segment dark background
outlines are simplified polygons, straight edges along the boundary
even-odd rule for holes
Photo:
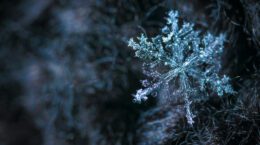
[[[260,89],[260,2],[256,0],[181,0],[81,0],[1,0],[0,5],[0,145],[135,145],[206,144],[251,145],[260,144],[260,101],[259,97]],[[227,36],[222,64],[222,73],[228,74],[232,79],[232,84],[237,94],[221,98],[213,97],[205,101],[193,105],[194,109],[198,115],[195,119],[195,125],[191,129],[186,122],[182,104],[170,102],[163,105],[158,105],[154,97],[141,104],[133,103],[132,96],[141,85],[140,80],[146,77],[142,73],[142,62],[134,57],[134,52],[126,45],[130,37],[135,37],[142,33],[152,36],[159,33],[166,20],[167,12],[172,9],[179,11],[181,19],[195,24],[195,28],[203,32],[208,31],[216,35],[225,32]]]

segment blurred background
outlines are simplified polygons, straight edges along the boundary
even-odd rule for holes
[[[260,2],[256,0],[181,0],[43,0],[1,0],[0,5],[0,145],[140,145],[200,144],[228,144],[232,145],[241,144],[253,145],[260,144],[260,101],[259,97],[260,87]],[[225,96],[220,99],[212,97],[207,101],[195,104],[194,108],[199,115],[195,119],[196,125],[191,129],[186,122],[183,104],[169,102],[163,105],[157,103],[154,97],[141,104],[134,103],[132,96],[141,85],[140,80],[146,78],[142,73],[142,62],[134,57],[134,52],[127,45],[127,41],[132,37],[145,33],[149,36],[159,34],[169,10],[178,10],[180,14],[180,19],[194,23],[196,28],[203,32],[208,31],[216,35],[223,32],[227,34],[227,39],[222,62],[223,68],[222,72],[230,76],[237,94],[233,96]]]

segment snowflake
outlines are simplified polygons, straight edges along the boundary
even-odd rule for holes
[[[176,97],[183,96],[185,104],[186,116],[188,123],[192,125],[194,123],[193,119],[195,116],[192,112],[190,107],[193,100],[200,100],[205,99],[209,95],[207,90],[210,89],[212,93],[216,92],[218,96],[222,96],[225,93],[235,93],[229,83],[229,78],[225,74],[222,78],[218,74],[221,67],[221,55],[223,51],[223,45],[225,37],[222,33],[217,37],[209,33],[201,36],[199,31],[193,30],[193,24],[185,22],[184,21],[182,27],[179,27],[178,16],[178,11],[170,11],[167,20],[167,25],[162,28],[162,35],[158,35],[150,39],[149,39],[143,34],[137,38],[140,42],[135,42],[132,37],[129,41],[128,46],[132,47],[135,51],[135,56],[149,62],[144,64],[143,70],[145,74],[149,76],[152,80],[147,80],[143,81],[144,89],[139,89],[134,96],[134,100],[138,102],[148,99],[148,95],[158,91],[163,88],[168,91],[169,97]]]

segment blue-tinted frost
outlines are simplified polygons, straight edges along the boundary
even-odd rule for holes
[[[147,95],[157,91],[162,87],[167,87],[167,89],[173,88],[174,91],[169,93],[171,97],[176,97],[174,92],[181,92],[177,95],[184,97],[186,112],[186,116],[189,124],[193,124],[193,120],[194,116],[191,110],[190,105],[195,98],[204,99],[207,97],[206,88],[214,92],[219,96],[221,96],[225,93],[232,93],[234,92],[229,82],[229,78],[225,74],[222,78],[218,74],[221,67],[221,63],[220,58],[223,51],[223,44],[226,37],[222,34],[216,37],[209,33],[201,36],[199,32],[193,29],[193,24],[185,22],[179,28],[178,21],[178,11],[170,11],[167,20],[167,25],[162,28],[162,34],[149,39],[143,34],[138,39],[138,43],[131,38],[128,45],[134,49],[136,57],[138,57],[149,62],[145,64],[144,73],[153,79],[149,81],[145,80],[143,84],[145,88],[139,89],[134,96],[134,100],[138,102],[148,99]],[[158,67],[163,67],[168,67],[167,71],[161,71],[165,69],[158,69]]]

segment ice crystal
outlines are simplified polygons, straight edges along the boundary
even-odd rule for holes
[[[169,91],[170,97],[176,97],[180,96],[184,97],[186,112],[186,117],[190,125],[194,123],[193,119],[195,115],[191,111],[191,105],[192,101],[199,99],[199,100],[207,98],[209,89],[213,93],[215,92],[218,96],[222,96],[225,93],[232,93],[234,92],[229,82],[229,78],[225,74],[222,78],[218,74],[221,67],[221,62],[220,58],[223,50],[223,44],[225,39],[225,35],[221,34],[218,36],[214,36],[210,33],[208,33],[201,35],[199,31],[193,29],[193,24],[185,22],[179,28],[178,15],[178,11],[170,11],[167,20],[167,25],[162,28],[162,34],[149,39],[143,34],[136,39],[140,40],[137,42],[131,38],[128,45],[134,49],[136,57],[138,57],[149,62],[144,64],[144,73],[153,79],[149,81],[145,80],[143,84],[144,89],[139,89],[134,96],[134,100],[138,102],[148,99],[148,95],[158,91],[163,88]]]

